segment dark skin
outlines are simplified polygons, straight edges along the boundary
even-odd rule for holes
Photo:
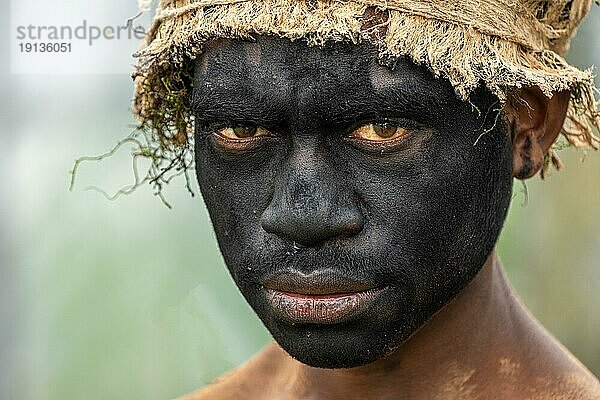
[[[493,250],[510,202],[513,176],[525,179],[540,170],[545,152],[558,134],[568,102],[568,93],[548,99],[535,89],[523,91],[524,103],[502,112],[495,97],[483,89],[475,92],[469,102],[459,101],[449,83],[404,59],[386,67],[377,63],[377,52],[371,45],[330,44],[323,49],[274,38],[259,38],[256,42],[218,41],[211,43],[196,63],[192,104],[196,119],[196,161],[198,182],[212,220],[222,254],[236,284],[277,342],[228,378],[202,392],[197,398],[433,398],[443,387],[462,398],[497,387],[489,373],[491,364],[524,365],[535,359],[529,350],[523,358],[516,356],[533,347],[544,348],[554,358],[542,364],[557,367],[542,374],[550,381],[564,378],[556,372],[572,371],[593,387],[593,379],[564,353],[518,304],[500,270]],[[308,296],[308,285],[327,295],[367,289],[377,291],[377,296],[358,312],[343,318],[334,313],[318,320],[289,320],[268,300],[271,288]],[[506,387],[518,390],[516,380]]]

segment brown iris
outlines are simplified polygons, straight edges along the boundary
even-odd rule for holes
[[[239,126],[233,128],[233,131],[236,137],[241,138],[246,138],[255,136],[257,129],[256,127],[248,127],[244,126],[244,127]]]
[[[404,136],[407,132],[406,130],[390,123],[370,123],[357,128],[350,136],[351,138],[361,140],[375,142],[381,142],[390,141],[396,138]]]
[[[398,129],[398,127],[388,124],[372,124],[372,128],[379,137],[386,138],[390,138],[395,135]]]
[[[265,129],[260,127],[254,126],[233,126],[231,127],[226,127],[221,129],[216,132],[218,136],[228,140],[245,140],[263,136],[270,136],[270,133]]]

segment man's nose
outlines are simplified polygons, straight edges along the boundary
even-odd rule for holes
[[[316,247],[327,240],[347,238],[355,235],[363,229],[364,223],[364,218],[356,199],[348,185],[338,180],[341,176],[321,162],[314,160],[291,161],[278,180],[271,202],[262,215],[261,222],[263,229],[286,240],[300,245],[304,247]]]

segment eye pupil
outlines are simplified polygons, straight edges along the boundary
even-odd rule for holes
[[[239,138],[247,138],[255,136],[257,129],[256,127],[238,126],[233,129],[235,135]]]
[[[389,124],[373,124],[373,129],[375,133],[379,136],[383,138],[388,138],[392,137],[396,133],[398,128],[396,126]]]

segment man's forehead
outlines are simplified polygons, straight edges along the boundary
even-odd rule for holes
[[[229,79],[233,76],[242,78],[248,85],[253,80],[246,75],[258,75],[271,80],[303,81],[338,81],[341,86],[350,86],[366,85],[375,91],[404,87],[419,91],[422,89],[438,91],[440,95],[454,96],[454,92],[447,82],[437,79],[423,67],[418,66],[408,59],[396,59],[393,64],[382,64],[376,48],[368,44],[355,45],[350,43],[330,43],[323,47],[311,46],[302,41],[291,41],[287,39],[271,37],[259,37],[254,41],[220,39],[208,42],[196,64],[196,79],[207,81]]]

